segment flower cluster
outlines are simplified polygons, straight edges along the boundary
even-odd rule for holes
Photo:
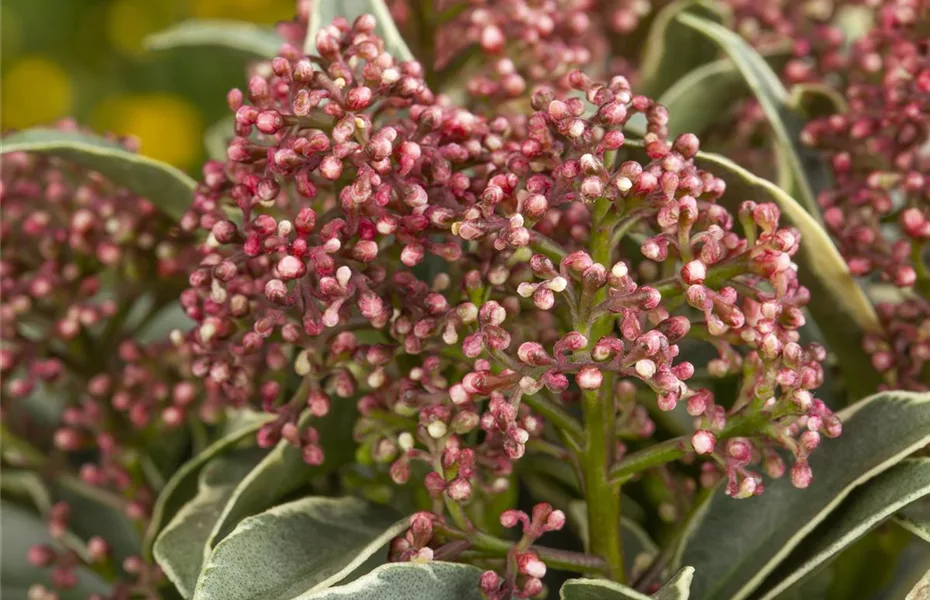
[[[105,494],[114,494],[127,517],[144,522],[155,498],[134,450],[145,445],[158,433],[178,427],[193,410],[198,419],[209,416],[198,382],[184,381],[184,358],[164,351],[172,346],[167,340],[145,343],[132,341],[179,292],[192,251],[191,244],[152,203],[110,183],[104,177],[55,158],[34,154],[6,153],[0,190],[2,253],[0,260],[0,340],[0,372],[3,376],[1,407],[5,426],[44,450],[77,466],[77,480]],[[95,537],[87,541],[86,553],[37,546],[29,556],[34,565],[54,567],[51,580],[55,587],[65,590],[75,585],[74,568],[80,564],[107,562],[107,540]],[[156,577],[139,559],[123,569],[126,577],[115,592],[119,599],[153,584]],[[58,541],[66,534],[70,506],[60,502],[50,514],[50,531]],[[32,463],[28,454],[22,467],[43,469],[50,465]],[[62,122],[60,129],[76,130],[74,123]],[[113,139],[133,150],[133,141]]]
[[[897,0],[877,8],[875,27],[851,46],[841,89],[849,105],[845,112],[813,121],[803,131],[803,141],[825,152],[831,162],[835,183],[819,196],[825,222],[855,276],[877,275],[914,297],[903,299],[900,304],[878,306],[883,332],[870,334],[865,341],[876,368],[885,375],[889,383],[913,389],[926,389],[927,335],[924,325],[930,312],[930,155],[927,151],[930,129],[930,61],[926,48],[926,33],[922,25],[930,16],[927,4],[910,0]]]
[[[926,298],[930,298],[930,276],[926,273],[928,260],[925,250],[930,239],[930,158],[926,151],[930,125],[930,61],[925,48],[925,33],[917,25],[930,9],[915,2],[903,0],[885,5],[878,15],[880,22],[867,35],[852,45],[844,90],[850,106],[846,112],[811,122],[804,131],[804,142],[828,151],[837,183],[821,195],[824,218],[855,276],[876,272],[900,287],[919,286]],[[923,280],[918,284],[918,269]]]
[[[265,410],[278,416],[258,433],[262,447],[286,439],[313,465],[325,460],[325,432],[314,424],[338,403],[354,402],[360,414],[355,433],[367,456],[399,486],[422,477],[433,511],[416,515],[407,534],[394,542],[393,556],[404,561],[451,557],[482,543],[470,509],[511,488],[514,462],[537,447],[576,446],[583,424],[572,415],[584,397],[598,396],[611,431],[638,442],[654,433],[649,411],[669,411],[684,402],[696,425],[687,450],[710,459],[706,482],[717,472],[728,477],[728,493],[742,498],[762,492],[762,479],[750,466],[760,462],[775,477],[785,472],[777,448],[793,453],[792,482],[803,488],[812,480],[807,458],[821,437],[840,433],[838,419],[812,393],[822,381],[823,348],[798,344],[808,292],[798,283],[791,259],[801,241],[797,230],[781,227],[776,206],[745,201],[736,216],[723,204],[726,182],[692,163],[700,143],[692,134],[666,139],[667,111],[650,98],[634,95],[624,77],[602,83],[574,70],[563,81],[577,92],[567,100],[548,87],[533,92],[531,116],[482,118],[432,93],[418,63],[399,63],[386,52],[369,15],[350,24],[342,19],[318,32],[315,55],[305,57],[290,46],[228,98],[236,123],[226,162],[209,162],[182,228],[205,233],[201,260],[180,300],[188,316],[198,323],[181,344],[192,359],[192,371],[238,406],[257,399]],[[488,597],[538,594],[545,561],[528,549],[543,531],[560,528],[565,516],[543,505],[533,519],[504,513],[505,527],[524,521],[524,535],[500,570],[481,579]],[[734,375],[743,378],[736,404],[724,408],[700,382]],[[703,365],[677,359],[684,343],[713,347],[718,356]],[[648,133],[642,144],[626,142],[623,126],[637,112],[645,116]],[[293,372],[304,382],[295,391],[287,386]],[[618,461],[625,447],[615,438]]]
[[[534,85],[540,82],[552,84],[562,81],[561,87],[567,88],[564,79],[572,68],[592,66],[602,62],[606,53],[607,37],[592,14],[595,3],[590,0],[553,0],[538,3],[521,0],[506,0],[502,2],[475,2],[439,30],[436,39],[439,70],[462,56],[470,56],[472,48],[482,57],[475,72],[467,72],[466,89],[473,98],[497,100],[522,96]]]
[[[793,262],[802,240],[799,231],[782,223],[778,206],[729,191],[724,173],[702,168],[697,135],[668,136],[669,111],[619,75],[602,81],[573,67],[601,63],[607,42],[590,12],[612,15],[604,27],[630,32],[649,11],[649,2],[574,0],[470,2],[440,27],[442,45],[422,63],[398,61],[386,49],[371,15],[320,28],[311,55],[303,51],[312,0],[301,0],[296,18],[277,27],[285,42],[274,59],[252,67],[248,84],[226,96],[235,123],[225,159],[206,162],[191,205],[175,228],[150,202],[57,159],[23,154],[6,155],[0,198],[4,249],[0,264],[3,418],[21,433],[36,430],[30,404],[50,389],[68,400],[60,416],[43,435],[56,462],[75,466],[77,481],[113,498],[131,519],[144,524],[155,500],[138,448],[192,420],[213,424],[230,408],[259,408],[271,416],[256,433],[258,447],[289,443],[314,467],[328,461],[328,421],[351,414],[365,475],[417,500],[407,531],[391,542],[391,561],[461,560],[481,565],[480,591],[491,600],[539,596],[547,568],[577,564],[615,576],[623,563],[589,526],[591,555],[549,550],[536,542],[567,524],[565,513],[542,501],[529,512],[494,509],[516,491],[519,461],[546,456],[570,465],[592,513],[619,520],[619,486],[659,464],[675,489],[690,491],[722,481],[728,495],[744,499],[764,492],[762,472],[805,489],[814,479],[808,460],[823,438],[839,436],[843,425],[816,393],[824,378],[825,348],[800,341],[809,297]],[[852,46],[848,114],[811,123],[804,140],[831,151],[838,186],[823,195],[825,218],[858,275],[879,270],[899,286],[920,288],[928,225],[926,143],[930,70],[916,40],[909,0],[897,0],[876,31]],[[866,339],[879,369],[894,372],[899,385],[919,389],[930,355],[926,297],[879,309],[887,332]],[[59,503],[51,512],[50,532],[61,547],[34,547],[29,561],[52,570],[55,587],[71,589],[78,565],[113,570],[110,540],[95,537],[76,550],[67,536],[71,506]],[[465,107],[430,86],[439,72],[468,49],[477,46],[486,57],[467,73]],[[780,12],[732,0],[738,21],[751,39],[755,20],[780,36],[813,35],[784,25],[797,22],[793,8]],[[134,556],[124,561],[114,598],[157,593],[159,570]],[[177,300],[193,327],[178,326],[165,339],[143,343],[138,335],[166,304]],[[819,47],[795,46],[798,57],[814,52],[821,67],[847,60],[832,29],[818,24]],[[812,68],[799,58],[785,70],[789,81],[809,81]],[[529,99],[488,115],[474,108],[519,95]],[[672,410],[691,419],[672,433],[661,421]],[[906,235],[894,243],[876,233],[895,221]],[[644,139],[627,139],[633,117],[646,123]],[[651,455],[659,436],[665,455]]]

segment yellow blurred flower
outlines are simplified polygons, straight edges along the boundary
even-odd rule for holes
[[[181,97],[165,94],[149,94],[145,95],[121,96],[107,99],[97,107],[94,117],[94,125],[97,129],[136,136],[141,142],[141,153],[156,159],[170,163],[182,169],[192,167],[201,154],[202,121],[196,108]]]
[[[164,2],[153,2],[149,0],[117,0],[109,5],[106,14],[107,34],[110,44],[119,51],[128,54],[141,52],[144,48],[142,43],[145,37],[167,27],[171,21],[170,12]]]
[[[0,84],[0,121],[3,129],[28,127],[40,124],[45,124],[67,115],[71,108],[72,98],[72,85],[65,71],[59,65],[46,58],[34,55],[24,57],[12,65],[3,75]]]
[[[288,19],[294,15],[296,2],[292,0],[191,0],[191,17],[203,18],[236,19],[260,23],[267,23],[272,24],[278,21]]]

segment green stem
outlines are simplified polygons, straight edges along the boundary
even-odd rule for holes
[[[610,578],[621,583],[625,582],[621,540],[619,534],[620,510],[620,483],[609,479],[610,457],[614,451],[616,443],[607,425],[615,420],[611,392],[602,396],[596,391],[584,391],[582,397],[582,404],[585,418],[586,442],[581,463],[585,496],[588,508],[588,524],[590,535],[590,548],[593,553],[604,558],[607,564],[607,573]],[[602,388],[611,389],[606,380]]]
[[[561,245],[542,234],[536,231],[531,231],[530,246],[535,251],[546,256],[558,264],[568,253]]]
[[[676,460],[682,457],[691,449],[690,438],[686,436],[670,439],[629,455],[611,469],[610,474],[611,480],[622,483],[630,479],[633,475],[646,469]]]
[[[930,301],[930,270],[927,265],[923,261],[923,255],[927,245],[926,243],[914,243],[912,247],[911,256],[911,262],[914,266],[917,278],[914,287],[915,291],[919,294],[926,300]]]
[[[609,578],[625,584],[626,576],[623,566],[623,552],[620,534],[620,484],[609,479],[610,466],[616,449],[616,414],[613,393],[613,374],[605,374],[600,390],[582,391],[582,403],[585,432],[581,466],[585,497],[588,509],[588,526],[591,552],[603,558],[607,565],[606,573]],[[594,205],[590,247],[592,259],[610,269],[612,262],[612,240],[618,216],[610,200],[602,197]],[[590,314],[580,311],[579,317],[574,324],[576,330],[587,336],[591,345],[614,328],[614,315],[606,315],[593,319]],[[593,305],[603,302],[607,291],[601,288],[596,294]]]
[[[531,545],[528,549],[534,552],[550,567],[555,569],[586,573],[602,573],[606,568],[605,562],[598,557],[581,553],[551,548],[543,546]],[[446,529],[447,534],[457,537],[461,537],[470,541],[473,549],[480,550],[505,556],[514,546],[513,542],[496,537],[479,531],[462,532]]]
[[[692,450],[691,440],[690,436],[680,436],[662,442],[640,451],[630,454],[610,470],[610,481],[617,483],[624,483],[634,475],[649,468],[657,466],[679,459]],[[718,442],[729,438],[753,435],[760,432],[775,419],[790,413],[770,413],[760,412],[751,415],[733,418],[724,430],[718,433],[716,437]]]
[[[555,403],[545,398],[541,392],[533,395],[523,395],[521,401],[528,405],[535,412],[551,423],[556,426],[558,430],[568,437],[570,441],[578,446],[584,435],[584,430],[577,420],[570,415],[562,408]]]

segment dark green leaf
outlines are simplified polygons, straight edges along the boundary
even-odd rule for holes
[[[146,48],[156,51],[188,47],[219,47],[244,52],[260,58],[274,58],[284,42],[272,28],[260,26],[250,23],[231,20],[202,20],[196,19],[182,22],[168,29],[147,37],[144,41]]]
[[[726,113],[725,109],[746,97],[751,93],[744,78],[731,59],[724,58],[697,67],[671,85],[659,98],[659,103],[667,107],[669,114],[668,130],[670,139],[684,133],[693,133],[700,136]],[[763,52],[763,57],[774,68],[778,68],[785,63],[791,55],[789,47],[776,47]]]
[[[216,546],[197,583],[195,600],[249,600],[256,597],[271,600],[288,600],[300,594],[323,590],[342,580],[375,553],[384,550],[381,561],[386,561],[386,545],[408,527],[408,519],[398,520],[400,516],[388,507],[371,504],[355,498],[311,497],[284,504],[245,519],[224,539]]]
[[[3,501],[0,505],[0,513],[2,520],[0,531],[2,550],[0,560],[0,597],[12,599],[27,599],[29,588],[36,584],[41,584],[53,590],[50,578],[52,568],[36,568],[27,559],[29,548],[35,544],[46,544],[54,547],[55,543],[49,534],[46,525],[31,513],[9,502]],[[108,596],[110,591],[109,585],[94,573],[84,568],[76,568],[78,585],[68,590],[58,591],[58,597],[62,600],[83,600],[93,594]]]
[[[820,525],[809,535],[810,542],[800,547],[789,556],[762,585],[759,590],[764,600],[771,600],[832,558],[890,516],[896,511],[930,494],[930,459],[913,459],[904,461],[855,489],[845,501]]]
[[[145,197],[166,214],[176,219],[180,218],[192,202],[195,184],[194,180],[171,165],[128,151],[117,143],[98,136],[80,132],[41,128],[37,128],[17,132],[2,138],[0,152],[29,152],[52,155],[98,172],[115,184],[125,187],[139,195]]]
[[[320,29],[328,25],[337,17],[344,17],[351,23],[362,14],[373,14],[377,20],[376,34],[384,40],[386,50],[398,61],[411,61],[415,59],[405,42],[396,25],[384,0],[317,0],[312,3],[307,37],[305,41],[304,52],[309,55],[316,55],[316,38]]]
[[[680,562],[695,567],[696,573],[692,588],[696,597],[706,600],[741,600],[749,596],[762,582],[817,525],[824,521],[857,486],[887,470],[915,450],[930,442],[930,395],[904,392],[885,392],[863,400],[840,413],[844,426],[843,436],[825,441],[809,460],[815,479],[807,490],[795,489],[787,477],[767,482],[762,496],[736,501],[718,490],[696,528],[689,533]]]
[[[830,173],[828,165],[819,153],[802,145],[799,136],[804,124],[804,118],[792,109],[788,93],[775,74],[759,53],[735,33],[712,21],[692,14],[683,13],[676,16],[679,22],[701,33],[718,44],[735,63],[758,100],[774,133],[779,149],[782,153],[793,185],[786,190],[797,198],[816,221],[821,221],[817,198],[818,193],[830,185]]]
[[[690,596],[690,586],[694,573],[694,569],[690,567],[684,567],[677,572],[665,585],[651,596],[647,595],[627,586],[611,581],[599,579],[571,579],[565,582],[560,592],[560,600],[688,600]]]
[[[715,60],[719,52],[718,48],[703,35],[679,23],[676,19],[681,14],[693,14],[722,23],[727,16],[719,4],[700,0],[676,0],[661,10],[653,22],[646,42],[640,70],[641,79],[636,92],[655,98],[659,97],[674,84],[694,69]]]
[[[300,450],[283,440],[241,481],[227,504],[210,537],[210,546],[214,547],[234,529],[242,519],[268,509],[284,496],[294,491],[314,477],[330,472],[353,458],[355,447],[352,437],[352,431],[355,421],[355,406],[353,400],[342,400],[333,403],[329,414],[322,419],[312,419],[307,412],[301,419],[301,425],[312,423],[320,432],[320,442],[325,454],[324,464],[314,467],[304,463]]]
[[[930,499],[924,499],[904,508],[895,516],[894,521],[904,528],[925,541],[930,543]]]
[[[40,514],[45,515],[51,509],[52,502],[49,492],[39,476],[35,473],[27,470],[4,467],[0,483],[0,492],[4,497],[8,497],[28,500]]]
[[[231,454],[215,458],[204,467],[199,476],[199,491],[193,499],[182,507],[159,535],[154,543],[153,554],[161,568],[185,598],[191,598],[203,565],[209,554],[207,543],[210,534],[225,505],[239,481],[256,465],[263,455],[258,448],[235,451]]]
[[[139,523],[128,518],[125,512],[122,498],[88,485],[79,479],[59,478],[49,483],[54,500],[67,502],[71,506],[70,530],[84,542],[95,536],[101,536],[109,543],[111,554],[117,565],[121,565],[125,559],[131,556],[138,556],[141,540]]]
[[[384,565],[347,585],[330,588],[322,591],[302,594],[292,600],[483,600],[478,585],[482,571],[473,566],[435,561],[426,563],[392,563]]]
[[[151,558],[154,541],[164,524],[171,520],[181,507],[197,493],[197,481],[200,471],[210,460],[235,446],[247,438],[254,437],[259,428],[273,416],[267,414],[248,411],[235,411],[230,418],[229,430],[223,437],[212,444],[185,464],[173,475],[157,498],[148,527],[145,533],[142,549],[143,556]]]

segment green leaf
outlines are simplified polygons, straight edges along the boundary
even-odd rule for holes
[[[311,497],[284,504],[243,520],[234,531],[216,546],[197,583],[195,600],[248,600],[256,597],[271,600],[287,600],[297,595],[325,589],[342,580],[381,549],[386,562],[386,545],[408,528],[408,519],[397,520],[400,516],[388,507],[376,505],[354,498]]]
[[[830,185],[830,173],[828,165],[819,153],[802,145],[799,138],[804,122],[803,117],[792,109],[788,93],[775,74],[759,53],[735,33],[710,20],[682,12],[676,17],[679,22],[701,33],[718,44],[735,63],[758,100],[775,135],[779,150],[783,153],[784,160],[790,174],[792,185],[788,190],[819,223],[821,219],[817,198],[819,192]]]
[[[187,175],[171,165],[128,151],[116,142],[87,133],[44,128],[35,128],[17,132],[2,138],[0,153],[19,152],[28,152],[52,155],[98,172],[105,176],[113,183],[127,188],[137,194],[146,198],[166,214],[176,219],[182,216],[193,200],[195,182]]]
[[[235,120],[233,116],[228,116],[221,119],[207,128],[204,134],[203,142],[207,155],[210,159],[225,161],[227,157],[227,151],[229,142],[234,136]]]
[[[930,542],[930,499],[925,499],[914,503],[904,508],[895,516],[894,521],[899,525],[912,533],[926,542]]]
[[[311,592],[297,596],[292,600],[482,600],[483,597],[479,590],[479,581],[482,571],[475,567],[467,565],[435,561],[424,563],[392,563],[384,565],[349,584],[317,592]]]
[[[50,488],[55,501],[66,501],[71,507],[70,530],[84,542],[95,536],[103,537],[110,546],[111,555],[117,565],[121,565],[126,558],[138,555],[141,539],[138,522],[132,520],[125,514],[122,498],[110,495],[75,478],[59,478],[50,482]]]
[[[705,36],[678,22],[677,17],[683,14],[693,14],[719,22],[723,22],[729,17],[718,4],[701,0],[676,0],[661,10],[657,15],[651,26],[646,41],[640,69],[642,76],[637,89],[638,93],[657,98],[693,69],[715,60],[719,51],[715,44],[709,41]]]
[[[0,556],[0,597],[14,599],[27,598],[29,588],[37,583],[52,589],[51,578],[52,568],[39,568],[32,565],[27,558],[29,548],[35,544],[46,544],[53,547],[57,545],[49,534],[46,525],[33,514],[10,502],[2,501],[0,507],[2,522],[0,529],[0,545],[2,549]],[[93,594],[110,596],[110,586],[94,573],[80,566],[76,571],[78,581],[77,586],[68,590],[57,590],[60,600],[82,600]]]
[[[696,572],[692,590],[700,600],[741,600],[749,596],[809,533],[833,512],[855,487],[889,469],[909,454],[930,442],[930,395],[905,392],[885,392],[867,398],[839,413],[844,425],[843,435],[836,439],[826,439],[809,460],[815,479],[807,490],[796,490],[787,477],[767,482],[762,496],[736,501],[718,490],[697,526],[689,533],[681,559],[682,563],[695,566]]]
[[[28,499],[38,512],[43,515],[48,513],[52,505],[52,501],[48,490],[38,475],[31,471],[8,467],[4,467],[0,483],[0,493],[5,497],[11,497]]]
[[[354,457],[355,447],[352,436],[355,419],[355,405],[352,400],[344,399],[333,403],[329,414],[322,419],[311,419],[307,411],[301,419],[301,426],[311,423],[320,431],[320,442],[325,454],[324,464],[314,467],[304,463],[300,450],[283,440],[240,482],[211,533],[209,545],[213,548],[245,518],[268,509],[284,496],[296,490],[312,478],[336,469]]]
[[[231,20],[206,20],[194,19],[179,23],[165,30],[149,36],[144,41],[145,47],[150,50],[157,51],[189,47],[219,47],[239,51],[262,58],[273,58],[284,43],[273,28],[260,26],[250,23]]]
[[[134,336],[137,341],[144,344],[165,340],[173,330],[188,331],[196,324],[185,312],[179,301],[169,304],[160,310],[137,331]]]
[[[262,425],[272,419],[272,415],[247,411],[235,411],[230,419],[230,429],[226,434],[182,466],[170,479],[156,500],[148,527],[144,536],[142,548],[143,556],[150,559],[152,555],[152,550],[156,537],[163,527],[197,492],[197,481],[199,473],[210,460],[240,443],[246,439],[254,436]]]
[[[820,525],[809,536],[811,542],[800,547],[790,555],[761,586],[762,600],[771,600],[832,558],[900,509],[930,494],[930,459],[913,459],[904,461],[859,487]]]
[[[208,538],[222,510],[238,483],[261,459],[261,449],[253,448],[236,451],[228,455],[216,458],[209,462],[200,473],[198,493],[192,500],[183,506],[156,539],[153,549],[153,554],[159,565],[184,598],[191,598],[203,565],[209,555]]]
[[[651,596],[647,595],[627,586],[611,581],[599,579],[570,579],[563,584],[560,593],[560,600],[688,600],[690,596],[690,587],[694,573],[694,569],[690,567],[684,567],[677,572],[663,587]]]
[[[311,5],[311,11],[307,35],[304,46],[304,52],[309,55],[316,55],[316,38],[320,29],[328,25],[337,17],[344,17],[351,23],[362,14],[373,14],[377,20],[376,34],[384,40],[386,50],[398,61],[411,61],[416,60],[399,31],[384,0],[315,0]]]
[[[668,129],[669,137],[673,138],[683,133],[693,133],[700,136],[723,117],[726,109],[750,94],[746,81],[732,60],[725,58],[696,67],[674,83],[657,100],[668,109],[669,115]],[[763,58],[774,68],[778,68],[786,62],[791,55],[790,47],[780,46],[763,52]]]

